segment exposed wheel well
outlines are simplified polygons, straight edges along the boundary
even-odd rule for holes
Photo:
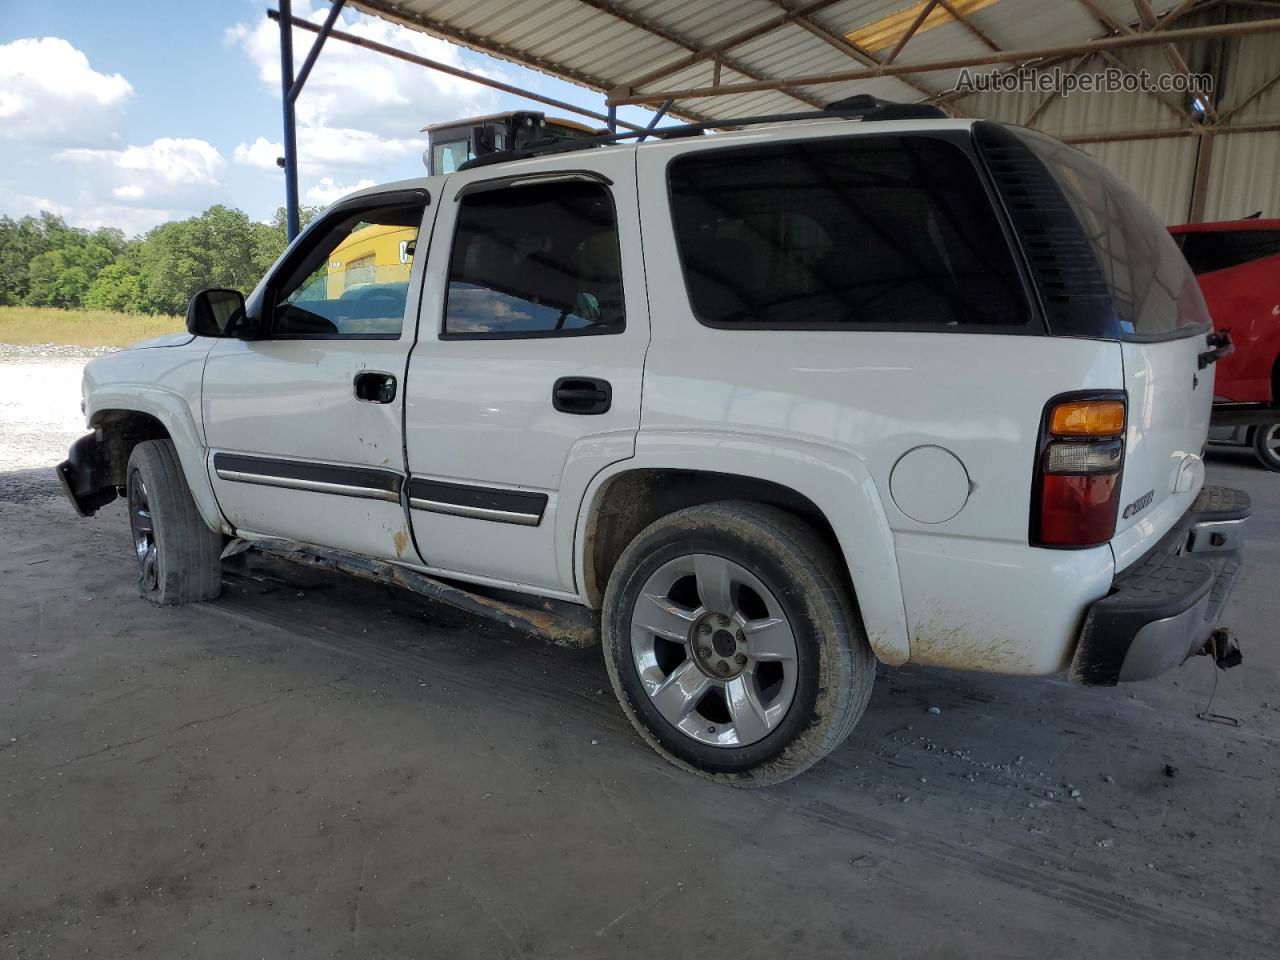
[[[622,552],[642,529],[666,514],[698,504],[727,500],[755,501],[784,509],[808,523],[834,554],[849,589],[851,584],[837,537],[821,510],[808,498],[788,487],[758,478],[704,471],[643,469],[626,472],[611,479],[597,496],[587,523],[584,544],[585,593],[590,606],[599,609],[610,576]]]
[[[148,414],[129,410],[105,410],[95,414],[91,425],[97,429],[99,440],[99,451],[105,471],[104,478],[108,484],[119,487],[126,484],[129,459],[134,448],[138,443],[149,440],[170,439],[170,434],[160,420]]]
[[[1280,404],[1280,353],[1278,353],[1271,373],[1271,403],[1274,405]]]

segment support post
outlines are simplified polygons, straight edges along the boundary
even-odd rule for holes
[[[287,240],[291,242],[299,233],[299,214],[296,133],[293,87],[293,64],[291,0],[279,0],[280,20],[280,46],[284,165],[285,181]]]
[[[666,114],[672,104],[672,100],[668,99],[658,108],[653,117],[637,139],[637,143],[646,139],[650,132],[654,130]]]
[[[1211,135],[1202,133],[1199,138],[1188,221],[1192,223],[1203,222],[1210,180],[1212,157],[1212,149],[1215,137]]]
[[[608,105],[606,114],[607,120],[606,124],[609,134],[616,134],[617,130],[617,120],[616,116],[617,110],[616,106]]]
[[[299,71],[290,91],[291,99],[296,100],[305,84],[308,77],[345,3],[345,0],[331,0],[331,8]]]

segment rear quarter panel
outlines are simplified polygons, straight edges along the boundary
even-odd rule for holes
[[[638,448],[697,436],[725,473],[743,472],[742,443],[781,441],[804,449],[814,463],[852,458],[860,464],[873,489],[870,499],[842,484],[835,469],[810,496],[836,528],[858,511],[878,511],[891,534],[892,550],[872,537],[840,540],[869,632],[892,636],[889,621],[898,606],[912,662],[1016,673],[1051,673],[1067,663],[1085,605],[1106,593],[1113,575],[1111,550],[1051,551],[1028,546],[1032,473],[1043,406],[1054,394],[1079,389],[1119,389],[1124,382],[1118,343],[1036,336],[925,332],[729,330],[703,326],[689,307],[666,200],[665,160],[689,145],[673,143],[640,150],[639,172],[652,335],[646,366]],[[968,479],[967,498],[959,512],[944,522],[924,523],[900,510],[890,491],[895,465],[909,450],[928,445],[944,447],[963,463]],[[865,571],[895,569],[902,597],[884,597],[885,586]]]

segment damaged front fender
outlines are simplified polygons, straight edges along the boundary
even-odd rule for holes
[[[67,459],[55,468],[63,490],[78,515],[85,517],[93,516],[97,510],[116,499],[117,493],[115,486],[110,483],[109,470],[102,451],[97,432],[82,437],[71,445]]]

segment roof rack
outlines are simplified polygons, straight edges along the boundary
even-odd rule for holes
[[[737,118],[685,124],[658,129],[651,128],[595,137],[567,138],[551,137],[526,143],[520,149],[494,152],[473,158],[459,165],[459,171],[494,164],[614,144],[631,139],[641,141],[651,136],[662,140],[699,135],[709,129],[730,128],[805,120],[840,118],[860,120],[864,122],[909,119],[944,119],[948,116],[938,107],[927,104],[906,104],[883,100],[867,94],[861,94],[828,104],[820,110]]]

